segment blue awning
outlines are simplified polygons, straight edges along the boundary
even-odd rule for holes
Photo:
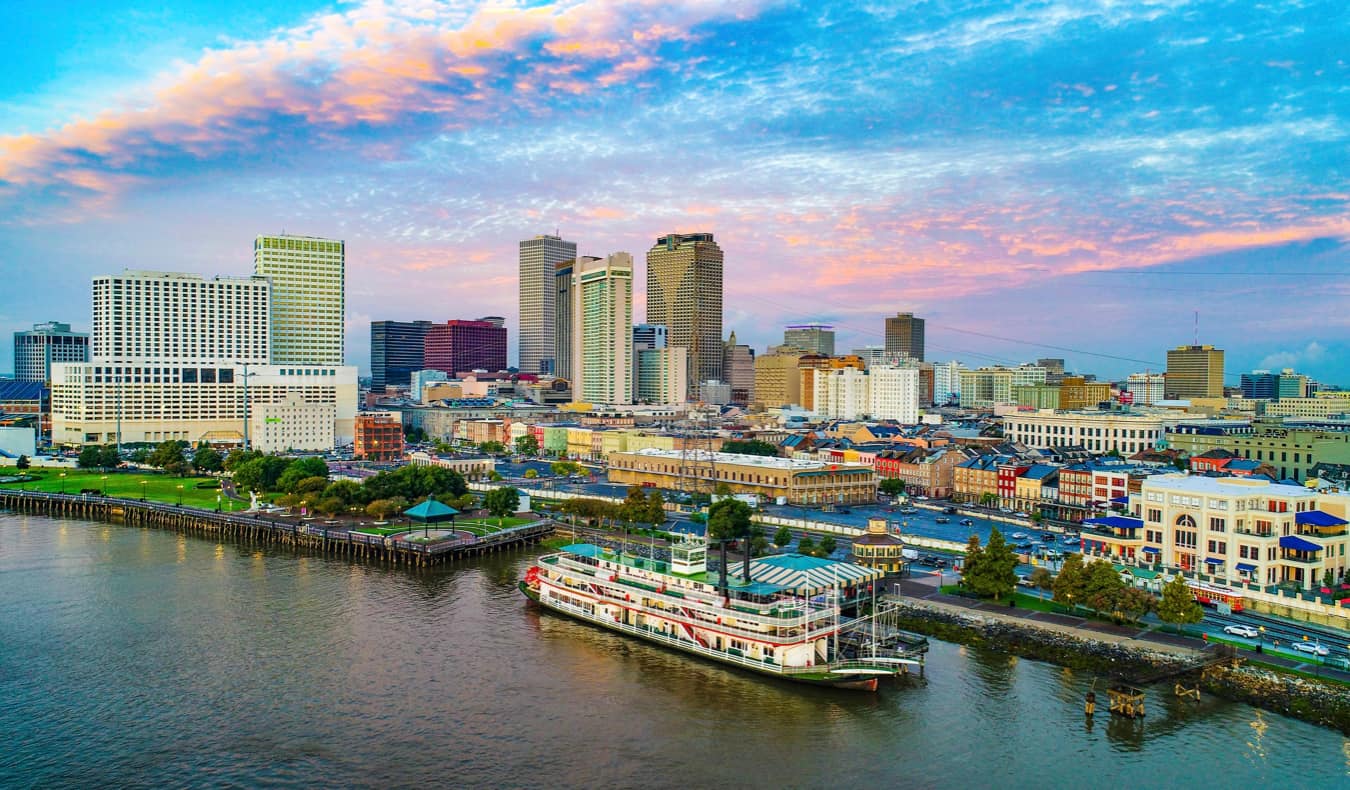
[[[1161,550],[1158,548],[1150,546],[1142,547],[1142,551],[1145,553],[1160,554]]]
[[[1316,551],[1320,551],[1324,548],[1317,544],[1295,535],[1280,537],[1279,544],[1281,548],[1312,552]]]
[[[1204,561],[1206,564],[1213,565],[1220,565],[1224,563],[1223,559],[1211,557],[1207,557]]]
[[[1251,564],[1247,563],[1237,563],[1235,567],[1238,571],[1245,572],[1253,572],[1257,570],[1257,567]]]
[[[1083,523],[1089,525],[1101,526],[1116,529],[1138,529],[1143,527],[1143,520],[1139,519],[1121,516],[1105,516],[1085,519]]]
[[[1128,504],[1129,502],[1128,496],[1124,496],[1120,497],[1115,497],[1110,499],[1111,504]]]
[[[1321,527],[1327,527],[1342,526],[1347,524],[1346,520],[1320,510],[1315,510],[1297,513],[1295,519],[1296,523],[1302,525],[1306,524]]]

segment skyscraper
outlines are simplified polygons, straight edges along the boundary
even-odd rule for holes
[[[1168,350],[1165,391],[1167,399],[1218,398],[1223,396],[1224,351],[1209,345],[1190,345]]]
[[[425,335],[424,369],[440,370],[452,375],[456,373],[481,369],[493,372],[505,369],[507,360],[507,330],[487,320],[451,320],[441,324],[433,324]]]
[[[634,376],[633,381],[635,402],[643,399],[642,366],[642,351],[663,349],[667,347],[667,330],[663,325],[651,324],[638,324],[633,327]],[[678,381],[683,384],[686,371],[682,371]],[[681,390],[678,397],[684,399],[687,388]],[[687,365],[687,361],[683,355],[680,359],[682,363]],[[666,379],[665,371],[661,368],[661,375]],[[654,370],[651,366],[657,363],[649,362],[648,367]]]
[[[33,330],[15,332],[13,338],[15,380],[19,381],[50,382],[51,364],[63,362],[86,362],[89,358],[89,334],[72,332],[69,324],[54,322],[34,324]]]
[[[254,274],[270,279],[272,297],[270,327],[273,364],[329,365],[338,367],[344,364],[345,340],[345,241],[313,237],[260,235],[255,239]]]
[[[914,361],[924,361],[925,331],[925,319],[915,317],[913,313],[903,312],[885,319],[885,353],[888,360],[904,357]]]
[[[410,385],[411,372],[424,369],[424,346],[426,333],[433,323],[429,321],[373,321],[371,325],[371,386],[374,391],[383,391],[387,385]]]
[[[574,276],[578,262],[572,258],[555,264],[555,318],[553,338],[552,365],[547,372],[553,375],[570,381],[573,376],[573,358],[572,354],[573,332],[573,299]],[[582,265],[586,265],[601,260],[592,256],[581,256]]]
[[[829,356],[833,356],[835,352],[835,333],[832,326],[821,324],[802,324],[785,327],[783,345],[811,353]]]
[[[555,374],[558,264],[577,258],[577,244],[553,235],[540,235],[519,242],[519,305],[520,319],[519,342],[519,370],[526,373]]]
[[[723,379],[722,309],[723,305],[723,252],[710,232],[690,234],[672,234],[658,238],[655,244],[647,253],[647,322],[667,326],[669,345],[688,348],[690,372],[687,378],[691,396],[697,397],[695,389],[700,382]]]
[[[629,404],[633,398],[633,366],[632,296],[633,260],[630,253],[616,252],[601,260],[580,260],[573,275],[572,391],[574,401],[609,404]]]
[[[737,404],[748,404],[753,400],[755,379],[754,352],[749,345],[737,343],[736,334],[733,330],[724,347],[723,367],[724,379],[731,387],[730,402]]]

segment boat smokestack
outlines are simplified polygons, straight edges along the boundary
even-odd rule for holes
[[[720,548],[720,558],[719,585],[721,592],[725,595],[729,595],[728,568],[728,554],[727,541],[723,540],[719,542]]]

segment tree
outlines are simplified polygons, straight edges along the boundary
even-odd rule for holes
[[[1071,606],[1084,603],[1085,575],[1085,568],[1081,554],[1075,552],[1068,554],[1052,586],[1054,600]]]
[[[774,545],[781,549],[789,545],[792,541],[793,537],[791,532],[787,526],[781,526],[776,532],[773,539]]]
[[[264,476],[264,459],[260,457],[246,461],[236,466],[232,474],[234,484],[237,489],[243,491],[262,491],[266,490],[263,484]]]
[[[351,480],[339,480],[331,483],[324,489],[321,495],[321,499],[336,498],[343,503],[344,508],[363,503],[362,493],[363,493],[361,485]]]
[[[346,512],[348,506],[340,497],[334,496],[321,496],[315,504],[314,509],[318,512],[331,518],[341,513]]]
[[[640,486],[629,486],[624,501],[619,505],[618,514],[620,519],[630,524],[645,522],[648,511],[648,505],[645,493]]]
[[[961,569],[963,582],[968,589],[975,590],[975,581],[981,573],[981,565],[984,555],[978,535],[972,534],[969,538],[962,563]]]
[[[77,464],[79,468],[89,469],[100,466],[102,457],[100,448],[95,445],[87,445],[82,448],[78,457]]]
[[[533,468],[529,468],[524,474],[525,479],[536,479],[538,476],[538,471]]]
[[[1133,586],[1126,586],[1116,595],[1114,611],[1122,619],[1136,622],[1145,615],[1156,608],[1158,601],[1156,597],[1144,590]]]
[[[645,521],[654,527],[665,523],[666,519],[665,501],[664,497],[660,491],[653,488],[648,491],[646,507],[647,507]]]
[[[1202,607],[1195,601],[1193,593],[1181,574],[1177,574],[1163,586],[1161,598],[1157,606],[1157,614],[1160,620],[1171,625],[1181,625],[1199,622],[1205,617]]]
[[[983,551],[977,559],[974,570],[967,568],[964,573],[966,584],[978,595],[990,597],[999,600],[1013,592],[1017,581],[1015,572],[1017,560],[1011,549],[1004,541],[1000,531],[996,527],[991,532],[990,538]]]
[[[16,461],[16,469],[19,471],[24,471],[30,468],[31,463],[27,455],[21,453]]]
[[[329,485],[327,478],[318,476],[305,478],[297,483],[292,489],[293,493],[303,497],[312,497],[316,499],[326,490]]]
[[[117,446],[111,445],[103,445],[100,449],[100,453],[98,466],[108,469],[114,469],[120,466],[122,462]]]
[[[1328,588],[1333,586],[1335,579],[1333,572],[1330,568],[1326,568],[1322,580],[1322,586]]]
[[[224,470],[232,472],[238,467],[247,462],[256,458],[261,458],[264,454],[258,451],[247,451],[238,448],[230,450],[223,463]]]
[[[193,452],[192,465],[199,470],[212,473],[220,472],[223,467],[223,459],[220,453],[208,444],[203,443]]]
[[[771,457],[778,457],[778,448],[771,443],[755,439],[749,440],[733,440],[724,442],[721,447],[720,452],[727,453]]]
[[[979,501],[980,505],[988,507],[994,505],[998,500],[997,495],[991,492],[985,492],[980,495]]]
[[[503,479],[502,475],[494,469],[488,473],[488,477],[489,481],[495,482],[499,482]]]
[[[550,469],[554,476],[567,477],[581,472],[582,467],[578,463],[570,461],[557,461],[550,464]]]
[[[505,517],[516,512],[520,502],[519,493],[515,488],[507,486],[488,491],[484,498],[484,505],[489,513],[499,518],[499,526],[503,525]]]
[[[745,562],[743,564],[745,582],[751,581],[749,561],[752,551],[752,539],[756,537],[756,529],[751,520],[752,510],[745,502],[732,498],[725,498],[711,505],[708,515],[707,533],[710,538],[724,542],[738,540],[743,542]]]
[[[732,489],[728,483],[724,481],[716,483],[714,494],[717,497],[729,497],[733,495]]]
[[[188,443],[180,440],[167,440],[162,442],[147,456],[146,463],[161,469],[171,474],[180,475],[184,473],[186,466],[184,459],[184,454],[188,447]]]
[[[366,510],[367,514],[381,521],[386,520],[395,515],[403,511],[406,501],[400,497],[378,499],[373,501],[368,504]]]
[[[1084,602],[1096,612],[1115,612],[1117,597],[1125,585],[1118,571],[1107,561],[1098,559],[1089,564],[1084,575]]]
[[[532,457],[537,456],[539,452],[539,446],[538,439],[532,434],[526,434],[519,437],[515,440],[515,449],[516,453],[523,456]]]
[[[894,497],[903,494],[907,485],[904,480],[897,478],[885,478],[880,481],[879,488],[880,492],[888,496]]]
[[[804,535],[798,543],[797,552],[804,555],[810,555],[814,554],[815,548],[814,540],[808,535]]]
[[[1030,581],[1037,589],[1052,590],[1054,579],[1053,575],[1045,567],[1037,567],[1032,573],[1030,577]]]
[[[478,446],[479,451],[488,455],[499,455],[504,453],[506,449],[502,442],[493,440],[481,442]]]
[[[828,557],[833,554],[837,547],[835,536],[827,534],[819,541],[817,550],[820,557]]]

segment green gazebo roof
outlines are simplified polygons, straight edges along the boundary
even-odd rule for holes
[[[460,512],[434,499],[429,499],[405,511],[403,515],[415,520],[426,522],[434,522],[451,519]]]

